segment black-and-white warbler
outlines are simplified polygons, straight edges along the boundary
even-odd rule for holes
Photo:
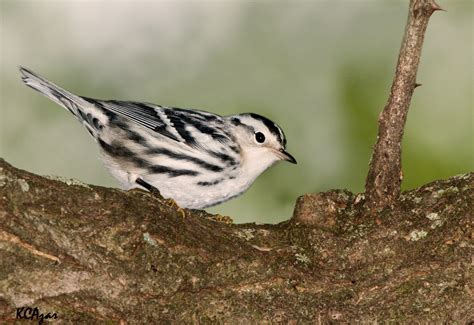
[[[166,198],[172,198],[182,207],[199,209],[215,205],[235,197],[246,191],[259,175],[278,160],[285,160],[296,164],[295,159],[285,151],[286,145],[285,135],[280,127],[268,119],[257,114],[247,113],[230,116],[221,116],[200,110],[173,108],[148,103],[112,100],[100,100],[74,95],[23,67],[19,67],[25,84],[38,91],[70,112],[83,124],[100,146],[104,164],[125,189],[144,187],[149,190],[155,188]]]

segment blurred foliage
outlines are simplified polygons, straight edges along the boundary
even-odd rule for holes
[[[244,196],[209,210],[213,212],[231,215],[238,222],[277,222],[289,218],[296,197],[307,192],[323,191],[332,188],[346,188],[355,192],[362,191],[373,144],[377,133],[376,120],[387,99],[406,18],[405,1],[207,1],[31,1],[1,0],[0,4],[1,22],[1,132],[0,155],[16,166],[38,173],[62,175],[98,185],[117,186],[101,165],[94,142],[68,113],[22,85],[17,70],[18,65],[25,65],[73,92],[97,98],[141,100],[170,106],[200,108],[224,115],[253,111],[271,118],[283,127],[287,136],[289,149],[299,162],[297,166],[280,163],[263,174]],[[434,14],[428,28],[418,79],[424,85],[415,91],[408,119],[403,145],[404,189],[413,188],[429,181],[472,170],[473,162],[473,18],[471,1],[440,1],[441,6],[449,11]]]

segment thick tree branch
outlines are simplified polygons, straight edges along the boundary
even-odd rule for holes
[[[345,191],[333,191],[316,195],[307,195],[299,199],[293,220],[278,225],[232,224],[213,221],[208,214],[186,212],[185,219],[176,208],[163,205],[144,191],[129,192],[49,179],[16,169],[0,159],[0,322],[15,319],[18,307],[38,307],[42,313],[55,312],[60,321],[76,323],[119,322],[144,323],[224,323],[299,322],[358,321],[428,322],[457,321],[464,324],[472,318],[472,207],[474,175],[470,174],[436,182],[402,195],[379,225],[364,215],[367,211],[358,203],[353,194]],[[312,228],[295,220],[312,220]]]
[[[416,78],[425,33],[429,19],[433,12],[441,8],[432,0],[411,0],[410,2],[408,18],[397,64],[396,71],[388,101],[379,118],[379,128],[377,141],[373,153],[366,182],[366,203],[369,208],[383,207],[391,204],[399,197],[402,178],[401,159],[401,144],[407,115],[413,91],[417,87]]]

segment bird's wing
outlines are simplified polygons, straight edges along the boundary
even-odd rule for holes
[[[204,111],[173,108],[147,103],[127,101],[105,100],[99,100],[83,97],[86,100],[101,108],[106,112],[110,112],[151,130],[171,139],[178,142],[184,143],[194,148],[202,147],[207,148],[211,139],[220,143],[227,143],[229,144],[233,142],[232,136],[226,129],[227,124],[221,116]]]

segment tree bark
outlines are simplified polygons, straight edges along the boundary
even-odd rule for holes
[[[166,206],[146,192],[136,191],[128,192],[66,181],[53,180],[19,170],[0,160],[0,319],[14,321],[18,307],[37,307],[41,313],[56,313],[60,321],[92,323],[106,320],[118,322],[213,322],[242,323],[268,321],[373,321],[382,320],[405,321],[454,321],[465,322],[473,320],[472,225],[473,174],[460,175],[445,181],[438,181],[401,195],[391,210],[385,210],[379,219],[365,217],[366,210],[354,194],[344,191],[331,191],[323,194],[302,196],[298,201],[293,219],[276,225],[235,224],[218,221],[219,217],[187,211],[185,217],[174,207]],[[312,227],[300,222],[305,219],[312,221]]]
[[[400,188],[403,176],[401,165],[401,145],[405,123],[413,91],[420,84],[416,84],[416,77],[421,54],[424,37],[429,20],[433,12],[442,9],[432,0],[411,0],[405,32],[400,51],[395,74],[388,101],[379,118],[379,127],[377,141],[375,145],[366,181],[366,206],[371,209],[387,207],[395,201],[400,194]]]

